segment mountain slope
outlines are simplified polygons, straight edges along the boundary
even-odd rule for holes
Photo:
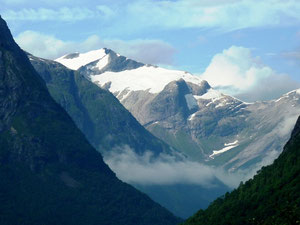
[[[95,147],[104,154],[104,158],[109,165],[111,154],[119,155],[123,153],[119,150],[128,150],[127,146],[136,153],[144,156],[153,153],[152,161],[159,160],[161,153],[168,153],[172,156],[179,154],[172,150],[165,144],[150,133],[134,119],[134,118],[111,93],[106,90],[100,88],[86,79],[76,71],[71,70],[56,62],[39,58],[28,54],[32,64],[37,71],[45,81],[48,89],[53,98],[67,111],[77,125]],[[201,207],[207,207],[210,202],[230,189],[225,185],[213,188],[207,188],[196,185],[185,184],[157,185],[139,185],[133,182],[132,184],[138,189],[147,194],[154,200],[162,205],[178,216],[186,218],[190,216],[194,213]],[[130,60],[128,63],[121,58],[118,62],[119,68],[130,65]],[[114,64],[108,66],[116,69],[118,65]],[[184,91],[185,87],[184,85],[180,88]],[[130,159],[126,163],[131,164]],[[154,181],[157,177],[153,177]],[[68,59],[72,56],[67,56]],[[90,58],[94,55],[93,53]]]
[[[280,153],[295,123],[300,111],[300,91],[296,90],[289,93],[276,100],[265,102],[245,103],[235,98],[221,93],[214,89],[205,81],[184,71],[170,70],[133,61],[108,49],[102,49],[82,54],[70,54],[62,57],[56,61],[68,66],[73,63],[77,72],[102,88],[108,90],[115,95],[124,106],[142,125],[154,135],[181,152],[185,156],[187,161],[193,161],[210,166],[219,170],[228,172],[238,180],[245,180],[253,176],[258,169],[271,163]],[[232,189],[218,181],[213,191],[216,195],[212,197],[210,188],[200,186],[175,184],[169,185],[160,184],[156,185],[144,185],[143,181],[137,183],[127,180],[177,215],[185,218],[191,215],[200,207],[205,208],[216,196]],[[132,164],[130,156],[122,165]],[[114,168],[118,175],[122,174],[123,169],[119,166],[119,171]]]
[[[196,225],[233,224],[288,224],[292,225],[300,223],[300,117],[299,117],[290,139],[285,146],[283,151],[280,156],[276,159],[272,165],[262,168],[254,178],[240,185],[239,188],[221,198],[213,202],[205,211],[201,210],[196,214],[185,222],[186,225]]]
[[[103,161],[101,156],[88,142],[67,114],[50,96],[45,85],[33,68],[24,52],[14,42],[4,20],[0,16],[0,200],[0,224],[122,224],[176,224],[179,220],[166,210],[132,187],[118,180],[113,173]]]
[[[162,152],[171,152],[170,147],[154,136],[142,126],[135,119],[119,102],[110,92],[100,88],[75,71],[68,69],[62,65],[53,61],[43,59],[29,55],[29,59],[36,70],[44,80],[51,95],[68,113],[93,146],[103,154],[109,152],[112,148],[121,149],[126,145],[139,154],[150,151],[156,155]]]
[[[133,115],[139,122],[153,134],[186,155],[191,160],[195,160],[210,165],[222,167],[231,172],[236,171],[253,174],[261,166],[271,163],[280,153],[289,136],[300,110],[300,90],[286,94],[277,100],[265,102],[246,103],[217,91],[210,87],[208,83],[198,77],[183,71],[170,70],[138,63],[117,54],[110,50],[104,49],[97,59],[95,52],[85,53],[83,58],[79,53],[75,56],[66,55],[57,60],[66,65],[74,60],[78,65],[78,71],[84,76],[99,86],[107,89],[115,95],[119,100]],[[88,61],[84,60],[87,55],[94,56]],[[124,60],[131,63],[118,63]],[[281,132],[273,132],[278,129]]]

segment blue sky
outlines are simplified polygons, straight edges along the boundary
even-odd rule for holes
[[[203,77],[212,85],[226,93],[233,95],[247,101],[264,100],[276,98],[286,92],[300,87],[300,0],[191,0],[134,0],[130,1],[118,0],[81,1],[77,0],[31,0],[0,0],[0,14],[7,21],[16,40],[22,48],[38,56],[53,59],[65,54],[76,51],[83,52],[104,47],[110,48],[126,56],[146,63],[157,64],[169,68],[185,70]]]

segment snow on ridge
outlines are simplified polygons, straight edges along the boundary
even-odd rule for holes
[[[102,48],[102,49],[95,50],[84,53],[79,53],[77,57],[73,58],[67,58],[65,57],[71,54],[69,54],[65,55],[60,58],[53,60],[62,64],[70,69],[75,70],[79,69],[80,67],[88,64],[92,62],[102,58],[106,56],[105,49]]]
[[[294,94],[294,93],[298,95],[300,95],[300,88],[298,89],[296,89],[289,92],[285,94],[284,94],[279,98],[275,100],[272,101],[278,102],[285,98],[287,98],[291,95],[289,94]]]
[[[296,89],[289,92],[283,95],[283,96],[287,96],[293,93],[299,94],[300,96],[300,88],[298,89]]]
[[[284,96],[279,98],[273,101],[278,102],[287,97],[288,96]]]
[[[119,72],[114,72],[108,71],[98,75],[94,75],[90,77],[92,82],[96,82],[102,85],[111,82],[109,90],[113,93],[122,91],[126,89],[133,91],[144,91],[148,90],[149,92],[154,94],[158,93],[162,91],[166,85],[173,81],[176,81],[182,79],[188,82],[195,83],[193,84],[201,85],[202,79],[189,73],[183,71],[175,70],[171,70],[159,67],[145,65],[145,66],[130,70],[126,70]]]
[[[193,96],[197,99],[208,99],[206,100],[215,99],[213,100],[219,99],[225,96],[220,92],[211,88],[206,92],[206,93],[200,96]]]

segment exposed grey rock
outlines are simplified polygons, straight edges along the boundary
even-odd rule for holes
[[[173,147],[178,149],[192,160],[196,160],[205,163],[224,167],[230,171],[252,169],[254,170],[262,165],[270,163],[280,152],[284,144],[287,140],[292,129],[292,125],[300,112],[300,105],[297,99],[298,93],[291,93],[280,101],[258,102],[251,104],[245,103],[231,96],[223,95],[219,98],[201,98],[201,96],[207,93],[211,87],[205,80],[199,85],[181,80],[170,82],[160,93],[151,93],[147,90],[141,91],[130,91],[126,89],[122,91],[113,93],[120,101],[136,118],[139,122],[155,135],[163,140]],[[102,68],[101,71],[92,69],[96,62],[82,67],[79,71],[89,78],[90,76],[103,73],[107,71],[121,72],[128,69],[133,69],[136,67],[127,67],[120,63],[119,66],[114,65],[120,62],[115,61],[112,65]],[[230,143],[238,141],[235,147],[223,153],[212,155],[215,151],[224,149],[226,144]],[[289,123],[287,128],[280,133],[273,132],[275,130],[280,130],[280,126],[285,126],[284,123]],[[106,83],[102,88],[110,89],[112,83]],[[292,104],[289,98],[294,99]]]
[[[76,58],[79,56],[79,53],[72,53],[67,55],[63,58],[67,59],[71,59]]]
[[[97,60],[86,65],[80,68],[79,70],[81,74],[87,75],[87,77],[92,74],[100,74],[106,71],[116,72],[120,72],[121,71],[135,69],[145,65],[145,64],[129,59],[123,56],[117,55],[114,51],[105,48],[105,53],[108,54],[104,57],[108,57],[108,63],[104,67],[99,70],[99,68],[95,65],[102,59]]]

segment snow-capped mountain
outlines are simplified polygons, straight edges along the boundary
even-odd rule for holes
[[[77,71],[71,70],[56,62],[36,57],[30,54],[28,54],[31,63],[44,81],[50,93],[56,101],[65,109],[82,132],[93,146],[104,155],[105,162],[112,168],[119,178],[134,185],[143,192],[148,194],[151,198],[170,210],[177,215],[185,218],[193,214],[200,208],[205,208],[212,200],[230,190],[230,187],[212,175],[213,179],[208,182],[215,182],[215,187],[199,185],[198,175],[192,175],[192,184],[186,182],[183,173],[178,167],[185,169],[194,168],[195,163],[189,161],[174,149],[154,136],[141,125],[138,122],[110,92],[99,87],[88,80]],[[166,174],[169,177],[177,177],[174,182],[164,184]],[[148,176],[149,168],[155,175],[158,170],[162,178]],[[139,65],[133,61],[119,56],[118,60],[126,63],[130,62]],[[123,174],[131,174],[127,177],[136,177],[137,180],[128,180]],[[151,185],[144,185],[144,181],[143,177],[150,181]],[[202,165],[196,162],[196,165],[202,169]],[[116,69],[112,63],[110,67]],[[169,174],[171,168],[173,176]],[[194,170],[201,171],[196,168]],[[158,185],[155,181],[159,181]],[[202,179],[207,179],[206,176]]]
[[[66,55],[55,60],[58,62],[73,70],[76,70],[85,65],[96,60],[102,59],[100,60],[103,62],[105,62],[105,56],[107,56],[105,49],[98,49],[100,50],[96,50],[86,53],[74,53]]]
[[[55,60],[56,61],[64,65],[70,69],[74,70],[78,70],[80,67],[85,66],[85,69],[90,73],[103,73],[104,71],[108,71],[119,72],[124,70],[133,69],[143,66],[144,64],[135,61],[127,58],[118,54],[107,48],[96,50],[85,53],[73,53],[65,55]]]
[[[300,113],[300,89],[289,93],[277,100],[265,102],[246,103],[235,98],[221,93],[214,89],[204,80],[187,72],[175,70],[170,70],[151,65],[148,65],[131,60],[108,49],[102,49],[82,54],[77,53],[64,56],[56,60],[70,68],[78,71],[97,85],[112,92],[119,100],[136,118],[139,122],[155,135],[174,147],[180,150],[190,159],[226,168],[230,171],[256,169],[273,161],[279,154],[284,144],[288,139],[293,126]]]

